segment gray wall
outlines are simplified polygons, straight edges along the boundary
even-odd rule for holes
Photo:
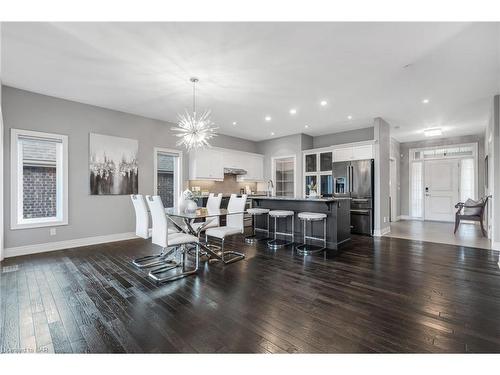
[[[272,158],[279,156],[290,156],[295,155],[296,159],[296,190],[295,194],[298,196],[302,196],[303,187],[302,184],[302,150],[311,148],[313,141],[312,137],[304,134],[296,134],[288,136],[262,141],[257,143],[257,152],[264,155],[264,176],[267,180],[271,178],[272,168]]]
[[[410,216],[409,209],[409,149],[414,148],[441,146],[464,143],[478,143],[478,195],[482,197],[484,190],[484,134],[477,134],[479,135],[474,135],[455,137],[434,139],[411,142],[400,143],[401,160],[400,163],[400,193],[401,197],[400,201],[401,211],[401,215],[406,216]]]
[[[10,230],[10,182],[7,177],[4,182],[4,214],[5,248],[42,243],[129,232],[134,231],[134,218],[133,209],[128,196],[89,196],[88,161],[88,145],[90,132],[131,138],[139,140],[139,194],[153,194],[153,147],[177,148],[175,144],[176,140],[170,129],[173,124],[116,111],[42,95],[3,86],[2,104],[4,115],[4,162],[5,176],[10,176],[10,129],[15,128],[69,135],[69,225],[57,227],[57,235],[49,237],[49,228]],[[257,152],[257,143],[237,138],[219,135],[211,142],[214,146],[237,149],[252,152]],[[184,151],[184,177],[188,177],[188,155]]]
[[[500,250],[500,226],[499,222],[500,208],[500,186],[500,179],[500,95],[496,95],[493,99],[491,111],[490,124],[489,126],[492,128],[492,141],[493,145],[492,149],[493,157],[493,174],[491,177],[493,193],[493,201],[491,207],[493,207],[493,213],[492,218],[493,228],[492,245],[495,250]]]
[[[325,135],[313,137],[313,144],[312,148],[328,147],[328,146],[341,144],[355,142],[366,141],[374,139],[374,128],[375,127],[371,126],[366,128],[352,130],[343,132],[327,134]]]

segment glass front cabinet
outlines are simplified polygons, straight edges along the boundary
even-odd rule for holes
[[[309,153],[311,154],[305,153],[303,162],[304,164],[304,193],[306,197],[312,197],[316,196],[331,197],[333,192],[332,166],[333,158],[332,151],[324,151],[326,152]]]

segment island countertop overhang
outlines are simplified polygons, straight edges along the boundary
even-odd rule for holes
[[[296,201],[319,202],[334,202],[344,200],[351,200],[351,198],[349,197],[332,197],[318,198],[296,197],[285,197],[269,196],[271,197],[265,196],[256,196],[254,197],[250,195],[249,194],[248,198],[256,200],[269,200],[292,201]]]

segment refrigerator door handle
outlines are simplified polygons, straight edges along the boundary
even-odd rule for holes
[[[351,191],[350,189],[351,193],[353,191],[354,177],[354,168],[353,166],[349,167],[351,168],[351,173],[350,171],[351,179],[350,185]]]
[[[345,192],[348,193],[349,193],[351,188],[350,185],[350,168],[349,164],[346,168],[346,174],[347,172],[346,179],[346,187]]]

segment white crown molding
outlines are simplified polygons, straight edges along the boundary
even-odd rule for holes
[[[380,237],[385,235],[389,233],[390,233],[390,226],[383,228],[379,230],[378,229],[374,230],[374,232],[373,236],[376,237]]]
[[[33,254],[52,251],[67,249],[98,244],[139,238],[133,232],[128,232],[124,233],[119,233],[115,234],[83,238],[61,241],[30,245],[7,248],[4,249],[5,258],[10,257]]]

